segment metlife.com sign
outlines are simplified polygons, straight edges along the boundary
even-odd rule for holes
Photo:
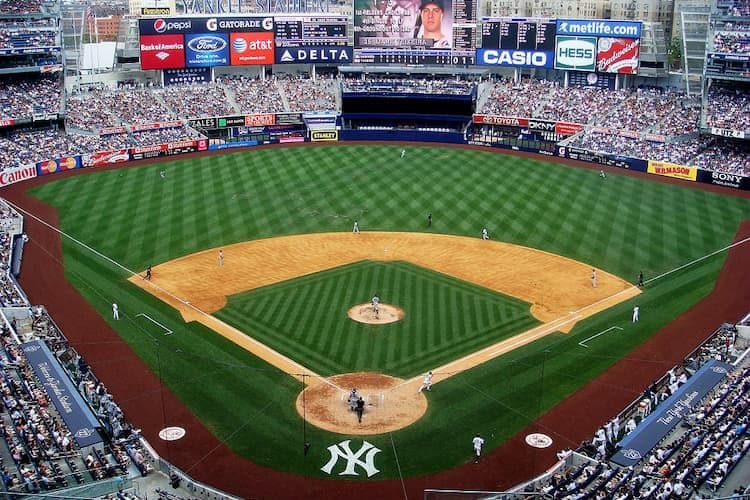
[[[558,19],[556,25],[556,35],[584,36],[609,37],[632,38],[640,38],[642,22],[634,21],[589,20],[574,19]]]
[[[553,68],[554,54],[549,51],[517,50],[503,49],[496,49],[477,49],[476,54],[476,61],[477,65],[511,67],[542,68]]]

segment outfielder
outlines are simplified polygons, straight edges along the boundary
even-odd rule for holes
[[[633,307],[632,322],[635,323],[639,321],[639,306],[637,305]]]
[[[359,226],[358,227],[358,222],[359,221],[355,220],[353,225],[353,229],[352,232],[355,233],[360,233]]]
[[[423,381],[419,389],[418,388],[418,393],[423,391],[424,390],[431,390],[433,374],[430,370],[428,373],[424,375]]]
[[[119,308],[116,302],[112,304],[113,319],[115,320],[119,320]]]
[[[401,160],[402,159],[405,157],[406,151],[405,149],[402,149],[400,156]]]
[[[481,454],[481,450],[483,445],[485,441],[479,434],[476,434],[474,438],[472,440],[473,445],[475,454],[475,463],[478,462]]]

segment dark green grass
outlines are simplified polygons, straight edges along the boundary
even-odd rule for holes
[[[529,314],[530,304],[404,262],[384,263],[368,261],[350,265],[232,296],[227,304],[216,316],[324,376],[359,371],[375,371],[407,378],[441,365],[533,327],[539,323]],[[366,302],[376,292],[384,301],[403,308],[407,313],[402,321],[385,325],[367,325],[349,320],[345,312],[354,304]]]
[[[633,281],[641,268],[648,279],[728,245],[739,223],[750,215],[748,200],[613,174],[602,180],[596,172],[485,152],[429,147],[409,147],[405,160],[399,160],[400,147],[340,146],[260,150],[167,163],[168,178],[161,180],[158,174],[165,164],[78,176],[37,187],[33,194],[58,207],[62,229],[133,271],[214,246],[275,235],[329,231],[349,231],[355,217],[363,230],[427,231],[426,214],[433,213],[433,232],[478,237],[483,224],[489,228],[491,237],[575,258]],[[402,431],[367,439],[384,451],[378,455],[379,478],[396,476],[395,447],[404,475],[422,474],[458,464],[470,458],[472,433],[480,432],[488,438],[488,448],[496,446],[539,414],[589,381],[710,292],[725,255],[720,254],[648,285],[641,296],[588,319],[567,335],[553,335],[434,386],[427,417]],[[165,382],[219,437],[237,452],[267,466],[318,476],[328,457],[326,447],[345,438],[306,427],[313,447],[308,458],[302,455],[302,422],[293,409],[300,384],[200,326],[183,323],[173,310],[125,281],[129,273],[64,239],[65,266],[69,279],[108,320],[112,301],[119,302],[123,319],[112,326],[156,371],[155,332],[134,315],[144,312],[176,332],[161,342],[161,364]],[[624,332],[602,335],[581,349],[578,342],[615,324]],[[629,324],[630,311],[636,300],[641,307],[641,323]],[[361,283],[367,297],[379,283]],[[362,438],[352,439],[356,450]]]

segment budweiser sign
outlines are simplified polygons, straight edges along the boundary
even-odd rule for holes
[[[622,38],[608,38],[604,37],[598,39],[597,54],[597,71],[607,73],[636,74],[638,70],[640,39]]]

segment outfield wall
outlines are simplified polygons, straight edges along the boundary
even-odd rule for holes
[[[173,156],[191,153],[297,142],[383,141],[461,144],[525,152],[547,157],[554,156],[603,166],[620,168],[633,171],[679,179],[688,182],[697,182],[750,191],[750,178],[730,173],[703,170],[695,167],[660,161],[635,158],[593,151],[546,142],[533,141],[536,147],[516,145],[520,141],[488,142],[456,132],[432,132],[413,130],[333,130],[313,131],[305,137],[281,138],[259,141],[255,140],[210,144],[208,139],[192,140],[141,147],[130,148],[63,157],[9,169],[0,173],[0,187],[12,184],[36,177],[74,169],[92,168],[148,159]]]

